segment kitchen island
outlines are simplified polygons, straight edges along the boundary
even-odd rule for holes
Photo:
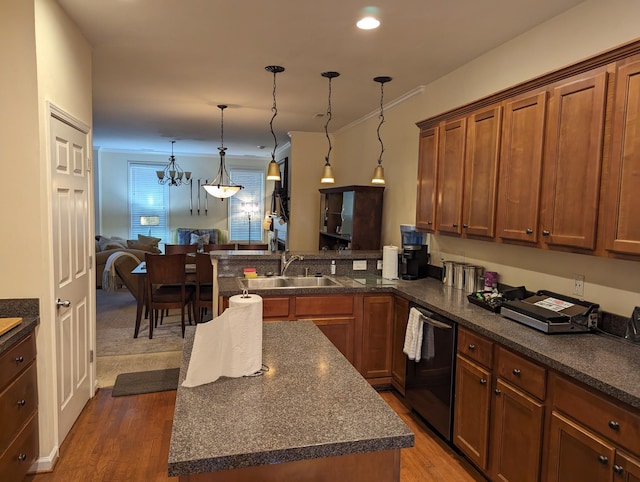
[[[399,481],[400,448],[413,446],[414,434],[311,321],[288,321],[263,324],[263,363],[270,369],[260,377],[221,378],[212,383],[192,388],[178,387],[168,466],[168,476],[178,476],[180,481],[276,481],[289,480],[324,481],[344,480],[355,481]],[[185,379],[196,329],[189,328],[186,335],[179,383]]]

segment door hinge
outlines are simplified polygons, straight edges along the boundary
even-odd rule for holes
[[[92,171],[92,162],[91,158],[87,157],[89,158],[86,159],[87,165],[86,167],[88,171]]]
[[[89,267],[89,269],[93,269],[93,259],[92,255],[89,255],[88,263]]]
[[[94,351],[92,350],[90,350],[89,355],[89,363],[93,363],[94,359]]]

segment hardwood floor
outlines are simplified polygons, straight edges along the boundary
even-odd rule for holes
[[[61,454],[53,472],[28,476],[26,480],[31,482],[72,481],[110,482],[117,481],[178,481],[167,476],[167,462],[176,392],[172,391],[124,397],[111,397],[111,389],[101,389],[85,408],[61,447]],[[382,396],[415,433],[415,447],[401,450],[401,482],[467,482],[484,480],[467,462],[427,429],[402,403],[394,392],[381,392]]]

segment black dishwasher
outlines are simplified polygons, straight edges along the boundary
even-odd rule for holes
[[[410,311],[414,309],[418,310],[423,332],[421,354],[421,359],[417,362],[407,358],[405,390],[405,399],[413,410],[417,413],[435,430],[450,443],[452,437],[453,417],[453,401],[455,362],[455,353],[457,333],[457,324],[453,321],[419,306],[411,304]]]

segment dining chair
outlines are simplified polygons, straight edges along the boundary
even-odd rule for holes
[[[148,308],[150,312],[149,325],[149,338],[152,338],[154,326],[157,326],[158,318],[163,311],[173,308],[181,308],[181,315],[182,337],[185,333],[185,307],[187,308],[189,324],[191,324],[191,310],[194,288],[186,284],[185,259],[185,253],[164,255],[147,253],[146,258],[147,279],[146,283]]]
[[[236,250],[236,244],[234,243],[231,243],[227,244],[212,244],[204,245],[203,248],[204,252],[216,251],[223,250]]]
[[[132,274],[132,270],[141,263],[139,261],[130,256],[120,256],[114,260],[114,267],[117,275],[135,299],[137,303],[145,303],[144,305],[145,309],[144,318],[147,319],[149,314],[149,308],[147,303],[143,292],[140,292],[137,275]],[[134,329],[134,338],[138,337],[140,325],[140,319],[137,319]]]
[[[213,309],[213,268],[210,254],[206,253],[196,253],[196,287],[194,301],[194,310],[196,323],[200,323],[206,312],[207,307]]]
[[[172,254],[178,254],[185,253],[183,254],[193,253],[197,253],[197,244],[190,245],[176,244],[165,244],[165,254],[169,255]]]
[[[266,244],[238,244],[237,250],[267,250],[268,248],[268,244],[264,243]]]

